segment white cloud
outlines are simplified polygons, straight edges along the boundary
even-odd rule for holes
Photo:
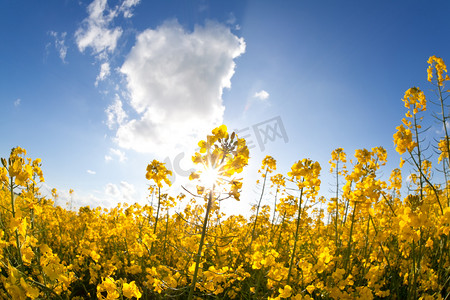
[[[108,155],[105,155],[105,161],[108,161],[106,162],[113,160],[114,157],[118,159],[121,162],[123,162],[127,160],[126,154],[122,151],[118,149],[110,148],[109,153]]]
[[[58,205],[67,209],[77,210],[81,207],[86,206],[90,206],[91,208],[100,207],[109,209],[115,207],[120,203],[124,203],[133,204],[137,202],[143,205],[148,203],[146,189],[144,189],[144,193],[139,192],[141,189],[132,184],[122,180],[119,184],[109,183],[99,190],[94,190],[87,194],[74,191],[71,195],[69,190],[59,189],[57,191],[58,196],[55,202]],[[47,198],[54,200],[51,194],[52,187],[43,182],[40,189]]]
[[[87,172],[88,174],[95,175],[96,173],[96,172],[88,169]]]
[[[134,195],[136,191],[134,185],[125,181],[121,181],[120,184],[120,191],[121,189],[122,198],[124,198],[126,203],[133,203],[135,200],[133,196]]]
[[[406,181],[408,184],[412,182],[412,174],[409,174],[406,179]]]
[[[99,54],[107,52],[113,52],[116,47],[118,40],[122,34],[122,29],[119,27],[109,28],[112,21],[118,14],[117,8],[111,9],[107,7],[107,0],[94,0],[88,7],[89,16],[85,19],[83,21],[80,27],[75,33],[76,42],[80,51],[84,52],[87,47],[92,48],[94,54]]]
[[[226,23],[232,25],[236,23],[236,19],[235,15],[231,12],[231,14],[230,12],[227,20]]]
[[[106,123],[109,128],[112,129],[117,125],[119,126],[122,125],[127,118],[127,114],[126,113],[123,109],[122,102],[119,97],[116,93],[116,98],[114,102],[106,109],[107,119]]]
[[[14,106],[17,107],[21,104],[21,100],[22,99],[18,98],[14,101]]]
[[[136,192],[134,185],[125,181],[121,181],[119,186],[115,184],[112,183],[108,183],[105,187],[105,194],[110,197],[109,202],[114,203],[124,202],[129,204],[133,204],[136,200],[135,196]]]
[[[112,197],[118,197],[120,195],[120,191],[116,184],[110,183],[108,183],[105,187],[105,194]]]
[[[269,98],[269,93],[267,91],[263,90],[260,91],[255,93],[253,97],[261,100],[265,100]]]
[[[120,10],[125,18],[129,18],[133,16],[132,9],[135,6],[140,3],[140,0],[124,0],[120,8]]]
[[[261,90],[259,91],[254,93],[252,97],[247,99],[247,101],[244,109],[244,113],[245,113],[256,103],[263,103],[266,105],[270,105],[269,101],[267,100],[270,96],[270,95],[267,91],[263,90]]]
[[[231,14],[230,12],[227,21],[226,19],[226,24],[228,24],[232,26],[234,25],[234,30],[240,30],[241,28],[239,24],[236,24],[237,19],[236,19],[235,15],[231,12]]]
[[[450,122],[446,120],[445,123],[445,127],[447,128],[444,128],[444,126],[441,122],[440,129],[439,128],[435,130],[435,133],[439,135],[442,135],[445,131],[445,129],[449,130],[450,128]],[[435,128],[437,127],[432,126]]]
[[[65,32],[58,34],[58,33],[54,31],[50,31],[49,34],[51,36],[54,38],[54,44],[55,48],[58,52],[59,56],[63,62],[64,63],[66,63],[65,59],[67,54],[68,47],[65,44],[65,40],[67,33]]]
[[[138,35],[136,43],[121,68],[121,72],[126,76],[131,108],[137,113],[137,117],[121,124],[116,133],[116,141],[120,147],[132,149],[142,152],[164,153],[178,151],[204,135],[214,127],[222,123],[224,108],[222,101],[223,88],[230,88],[235,66],[234,59],[245,52],[245,41],[231,33],[229,27],[213,22],[208,22],[203,26],[196,26],[193,32],[188,32],[176,21],[166,22],[156,29],[148,29]]]
[[[120,162],[123,162],[127,160],[127,158],[124,152],[118,149],[112,149],[111,147],[110,151],[113,155],[117,156]]]
[[[96,79],[95,84],[95,86],[97,86],[99,82],[99,81],[103,81],[109,74],[110,76],[110,66],[108,62],[105,62],[101,64],[100,72]]]

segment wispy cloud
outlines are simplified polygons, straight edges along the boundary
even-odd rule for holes
[[[233,28],[236,30],[240,30],[240,25],[238,24],[236,24],[237,19],[236,19],[235,15],[231,12],[232,13],[229,13],[227,21],[226,19],[226,24],[228,24],[235,27]]]
[[[80,26],[75,33],[75,38],[79,51],[84,53],[87,48],[91,49],[93,54],[98,60],[102,62],[99,74],[96,79],[95,84],[97,86],[99,82],[103,80],[110,74],[109,55],[115,51],[118,42],[123,33],[123,29],[119,26],[112,26],[114,19],[121,15],[125,18],[129,18],[133,16],[133,7],[139,4],[140,0],[125,0],[113,7],[108,6],[107,0],[95,0],[87,7],[88,15],[82,22]]]
[[[136,201],[134,197],[136,192],[134,185],[125,181],[121,181],[119,185],[114,184],[112,183],[108,183],[105,187],[105,194],[110,197],[111,197],[113,201],[117,203],[119,202],[132,203]]]
[[[140,0],[124,0],[122,3],[111,8],[107,4],[107,0],[95,0],[87,7],[88,17],[84,19],[80,27],[75,33],[75,37],[78,47],[81,52],[84,52],[86,48],[91,48],[94,54],[105,54],[108,52],[113,52],[117,45],[118,40],[121,36],[123,32],[122,28],[118,26],[111,26],[113,20],[121,14],[126,18],[132,17],[132,11],[133,7],[139,4]]]
[[[236,18],[234,14],[235,13],[230,12],[228,16],[228,20],[227,18],[226,23],[232,25],[236,23]]]
[[[441,121],[440,124],[441,125],[435,125],[433,126],[435,134],[442,135],[445,131],[445,129],[450,130],[450,122],[446,120],[445,123],[445,127],[447,128],[444,128],[444,126]]]
[[[87,171],[88,174],[95,175],[96,173],[96,172],[89,169]]]
[[[269,94],[267,91],[263,90],[260,91],[255,93],[253,97],[258,99],[260,100],[264,100],[268,99],[270,95]]]
[[[15,107],[18,107],[21,103],[21,99],[19,98],[17,98],[13,103]]]
[[[234,59],[245,52],[245,41],[231,33],[229,28],[219,23],[208,22],[203,26],[196,26],[192,32],[188,32],[176,21],[169,21],[155,29],[148,29],[138,35],[136,42],[121,68],[121,72],[126,76],[132,112],[136,117],[120,125],[116,133],[116,141],[120,147],[146,152],[164,153],[176,151],[197,140],[199,135],[203,135],[222,122],[224,109],[222,98],[223,88],[230,88],[235,66]]]
[[[127,118],[127,115],[123,108],[122,102],[118,94],[115,95],[115,100],[105,111],[107,115],[107,119],[106,123],[109,128],[112,129],[116,126],[121,126]]]
[[[120,161],[121,162],[125,162],[127,159],[127,157],[125,153],[119,149],[110,148],[109,153],[110,154],[105,155],[105,161],[111,161],[114,159],[116,159]]]
[[[63,63],[66,63],[66,57],[68,48],[65,43],[65,41],[67,34],[66,32],[59,33],[54,31],[50,31],[49,34],[54,40],[54,46],[60,57]]]
[[[270,95],[267,91],[263,90],[261,90],[259,91],[254,93],[252,97],[247,99],[246,105],[244,109],[244,113],[248,111],[255,103],[263,103],[267,105],[271,105],[270,104],[268,101]]]
[[[122,12],[124,17],[127,18],[131,18],[133,15],[132,8],[140,3],[140,0],[125,0],[121,5],[119,10]]]
[[[117,15],[117,9],[109,9],[107,6],[107,0],[94,0],[87,8],[89,15],[82,23],[80,28],[75,32],[75,36],[78,48],[82,52],[84,52],[86,48],[91,48],[94,54],[99,54],[103,52],[112,52],[116,47],[118,40],[122,34],[122,29],[118,27],[109,28],[112,21]]]
[[[95,87],[96,85],[97,87],[99,82],[104,80],[109,74],[110,76],[110,66],[108,62],[105,62],[101,64],[100,72],[96,79],[95,83]]]

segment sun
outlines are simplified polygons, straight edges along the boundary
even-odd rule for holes
[[[199,179],[203,186],[207,189],[213,189],[217,182],[219,181],[220,177],[219,170],[216,168],[206,167],[205,169],[201,171],[200,177]]]

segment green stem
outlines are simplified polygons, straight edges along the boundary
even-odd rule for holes
[[[449,137],[448,133],[447,124],[447,119],[445,114],[444,105],[444,100],[442,96],[442,90],[440,85],[438,83],[438,90],[439,98],[441,106],[442,119],[445,135],[446,141],[447,159],[447,163],[450,168],[450,156],[449,158],[450,152]]]
[[[164,257],[163,258],[163,262],[166,263],[166,248],[168,233],[169,216],[169,209],[167,209],[166,221],[166,225],[165,236],[163,250]]]
[[[10,180],[10,188],[11,202],[12,216],[15,220],[16,213],[15,208],[14,189],[14,185],[13,178],[11,175]],[[18,229],[16,227],[15,231],[15,235],[16,245],[18,253],[19,270],[21,268],[23,264],[22,259],[20,242],[19,237]]]
[[[356,207],[357,203],[355,200],[353,211],[351,223],[349,238],[348,246],[347,251],[347,256],[344,262],[344,270],[346,270],[346,276],[348,275],[351,267],[351,264],[349,263],[351,254],[352,238],[354,224],[356,212]],[[347,270],[347,265],[349,266]]]
[[[160,187],[158,187],[158,202],[157,211],[155,219],[154,229],[153,234],[156,235],[157,226],[159,217],[160,206],[161,202],[161,198]],[[151,254],[153,254],[153,243],[152,241],[151,248]]]
[[[412,248],[412,253],[413,259],[412,263],[413,279],[413,283],[411,287],[412,289],[412,294],[413,298],[411,299],[417,299],[416,294],[417,277],[416,270],[415,244],[414,240],[413,239]]]
[[[336,163],[336,204],[335,225],[335,243],[337,248],[338,246],[338,239],[339,241],[338,233],[338,229],[339,211],[339,199],[338,201],[339,193],[339,174],[338,170],[339,164],[339,160],[337,160]]]
[[[419,182],[420,186],[420,202],[424,201],[423,200],[423,183],[424,185],[423,178],[425,178],[426,177],[422,170],[422,158],[419,141],[418,130],[416,115],[414,113],[414,124],[415,136],[417,145],[417,149],[418,163],[420,170]],[[414,107],[415,109],[415,104]]]
[[[296,233],[295,232],[294,244],[292,253],[289,265],[289,268],[287,280],[287,285],[291,284],[290,283],[290,280],[292,269],[294,259],[296,250],[296,246],[298,239],[299,230],[300,226],[300,222],[302,211],[302,206],[301,204],[303,192],[303,187],[300,191],[299,203],[299,207],[298,211]]]
[[[280,186],[277,186],[275,196],[274,206],[274,210],[271,225],[272,223],[271,228],[272,226],[272,230],[275,222],[276,210],[277,198],[279,187]]]
[[[197,279],[198,271],[200,263],[202,249],[204,242],[205,237],[206,235],[208,218],[212,206],[213,194],[214,186],[213,189],[209,192],[209,196],[208,200],[206,213],[204,218],[201,237],[199,246],[197,254],[195,260],[195,268],[188,298],[188,300],[192,300],[194,292]]]
[[[436,188],[423,173],[421,166],[420,168],[419,166],[412,153],[413,152],[409,152],[410,156],[413,161],[415,166],[419,169],[418,170],[425,180],[427,184],[428,184],[435,194],[436,198],[440,208],[442,214],[444,214],[443,208],[439,198],[439,193]]]
[[[268,172],[268,168],[267,166],[266,171],[264,177],[263,185],[259,201],[257,207],[257,209],[252,232],[251,236],[251,240],[249,246],[250,253],[252,252],[252,248],[251,247],[255,237],[255,233],[258,217],[261,203],[263,196],[264,193],[266,180]]]

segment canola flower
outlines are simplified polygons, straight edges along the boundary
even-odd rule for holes
[[[450,182],[435,176],[437,168],[448,179],[449,148],[448,133],[433,143],[437,156],[429,155],[420,134],[421,113],[430,108],[423,92],[416,87],[407,90],[403,99],[406,110],[405,117],[394,135],[394,144],[398,153],[403,156],[400,167],[386,173],[387,151],[382,147],[356,149],[352,158],[340,147],[331,152],[330,170],[336,178],[334,198],[326,199],[320,195],[322,169],[319,163],[305,158],[293,163],[290,172],[274,174],[277,169],[276,158],[269,156],[263,159],[261,169],[261,191],[250,219],[239,215],[223,216],[218,202],[239,200],[242,182],[239,176],[248,162],[249,152],[244,140],[227,131],[226,125],[215,128],[207,138],[199,143],[200,149],[192,159],[200,167],[191,177],[198,189],[187,194],[172,196],[163,190],[170,185],[171,171],[155,159],[148,165],[145,173],[158,200],[155,205],[121,204],[109,209],[82,207],[75,211],[55,205],[59,192],[53,189],[50,198],[43,196],[39,188],[44,179],[40,159],[27,158],[25,148],[13,148],[8,158],[1,158],[0,177],[0,299],[171,299],[367,299],[448,299],[450,295]],[[444,87],[448,77],[444,60],[433,56],[429,59],[428,78],[437,90],[438,98],[444,101],[447,95]],[[174,212],[175,203],[185,203],[183,210]]]

